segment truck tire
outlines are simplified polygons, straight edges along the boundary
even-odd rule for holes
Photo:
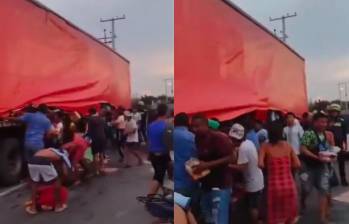
[[[22,171],[23,165],[23,158],[20,147],[20,141],[14,138],[7,138],[9,139],[5,139],[0,142],[0,182],[2,185],[6,185],[6,186],[15,184],[19,182],[21,178]]]

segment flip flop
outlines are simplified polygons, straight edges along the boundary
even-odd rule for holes
[[[27,200],[29,201],[25,201],[24,206],[27,207],[32,205],[32,200]]]
[[[34,209],[30,206],[29,206],[25,208],[25,210],[28,214],[33,215],[35,215],[39,212],[35,209]]]
[[[52,211],[53,209],[53,207],[45,205],[41,205],[41,209],[44,211]]]
[[[63,212],[66,208],[67,210],[68,205],[67,207],[67,204],[64,204],[60,207],[56,207],[54,210],[54,212],[58,213]]]

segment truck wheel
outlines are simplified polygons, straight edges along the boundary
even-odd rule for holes
[[[12,185],[17,183],[20,181],[21,177],[23,163],[22,158],[23,158],[21,152],[20,148],[20,144],[18,140],[14,138],[9,138],[2,141],[1,140],[0,147],[0,183],[4,185]]]

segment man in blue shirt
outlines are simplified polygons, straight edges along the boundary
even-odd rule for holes
[[[191,176],[187,172],[185,168],[185,163],[192,158],[196,158],[197,156],[195,141],[195,135],[188,130],[189,124],[189,118],[187,114],[183,113],[180,113],[175,116],[174,122],[175,128],[173,134],[173,144],[175,160],[174,173],[175,191],[180,193],[186,196],[191,197],[193,193],[197,186],[197,183],[192,180]]]
[[[36,111],[31,111],[18,118],[26,124],[25,141],[25,153],[26,159],[31,158],[36,152],[45,148],[44,141],[45,136],[53,131],[52,129],[52,125],[50,121],[45,114],[47,111],[47,106],[42,104],[38,108]]]
[[[257,151],[260,147],[259,139],[257,134],[255,130],[253,129],[249,130],[246,134],[246,139],[252,141],[257,149]]]
[[[149,158],[154,170],[154,174],[153,179],[151,183],[151,187],[148,193],[149,198],[150,197],[158,192],[159,189],[162,188],[166,172],[171,161],[168,149],[164,141],[168,124],[167,119],[166,121],[167,115],[167,105],[163,104],[160,104],[157,109],[157,119],[150,124],[148,130],[148,138],[149,144],[148,148],[149,154]]]

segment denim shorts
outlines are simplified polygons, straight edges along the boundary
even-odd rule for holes
[[[216,189],[218,190],[212,189],[214,190],[203,192],[201,198],[201,207],[205,223],[212,224],[229,224],[230,212],[231,189]]]
[[[326,195],[330,193],[331,193],[331,186],[330,181],[333,170],[331,169],[333,169],[330,164],[324,164],[320,166],[311,167],[307,166],[304,172],[300,173],[301,184],[303,185],[302,188],[307,190],[304,191],[310,192],[311,188],[315,187],[318,192],[322,195]]]

